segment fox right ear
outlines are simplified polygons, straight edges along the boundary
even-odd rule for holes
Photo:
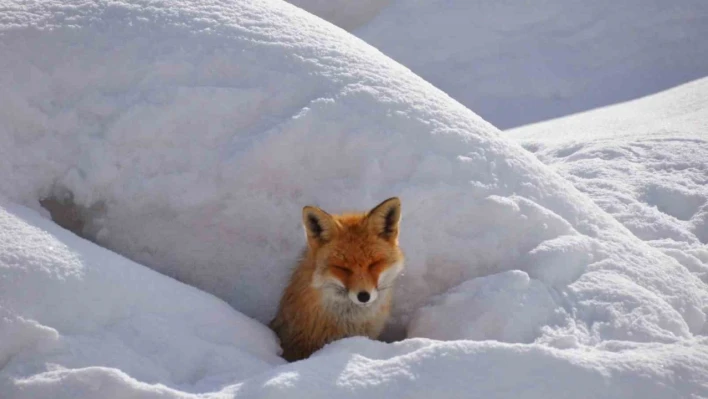
[[[385,239],[393,242],[397,242],[399,228],[399,224],[401,217],[401,204],[400,199],[395,196],[384,201],[369,212],[367,216],[369,227],[375,234]]]
[[[323,243],[331,240],[335,232],[336,227],[336,223],[334,219],[331,215],[317,207],[311,206],[304,206],[302,213],[303,223],[308,239],[308,244],[312,245],[314,243]]]

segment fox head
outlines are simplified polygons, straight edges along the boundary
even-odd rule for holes
[[[401,215],[400,199],[394,197],[383,202],[366,213],[356,214],[331,215],[317,207],[307,206],[303,208],[303,222],[307,236],[308,255],[314,262],[315,268],[311,285],[327,294],[327,298],[337,301],[350,301],[356,305],[366,307],[376,303],[382,292],[390,288],[403,267],[404,256],[398,246],[399,223]]]

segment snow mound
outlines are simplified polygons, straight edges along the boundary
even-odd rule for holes
[[[84,3],[21,3],[5,13],[2,38],[3,142],[1,189],[10,199],[38,209],[38,199],[68,195],[80,210],[84,235],[134,260],[223,298],[240,311],[265,323],[272,315],[283,285],[303,244],[299,215],[302,205],[314,203],[328,210],[366,209],[386,196],[401,195],[404,205],[402,243],[408,255],[407,273],[400,283],[393,327],[404,328],[411,314],[431,296],[472,278],[525,267],[533,250],[561,236],[586,236],[599,241],[596,251],[562,286],[604,273],[633,282],[642,296],[651,294],[647,305],[679,323],[668,333],[680,336],[703,329],[705,289],[680,265],[645,246],[520,147],[501,138],[495,128],[365,44],[287,4],[264,2],[203,5],[139,1],[88,5]]]
[[[704,76],[708,66],[708,24],[708,3],[700,0],[682,0],[671,2],[660,0],[632,0],[619,3],[615,1],[553,0],[540,2],[447,0],[393,0],[370,21],[352,32],[421,76],[502,129],[553,118],[647,95]],[[352,2],[332,1],[330,7],[340,11],[319,14],[335,23],[350,12],[343,4]],[[300,0],[296,4],[319,2]]]
[[[267,327],[235,311],[222,301],[194,288],[177,282],[73,235],[27,208],[3,205],[0,209],[0,384],[1,397],[61,397],[54,390],[60,384],[68,395],[73,392],[72,384],[87,385],[110,392],[110,384],[118,384],[113,397],[122,397],[123,382],[105,381],[114,377],[189,391],[214,388],[261,373],[284,361],[277,356],[278,346],[274,335]],[[128,369],[131,378],[118,371]]]
[[[571,181],[577,188],[591,196],[597,204],[616,218],[638,237],[675,258],[708,284],[708,237],[706,230],[708,207],[708,132],[705,122],[708,118],[708,79],[704,78],[655,95],[629,102],[516,129],[509,131],[509,135]]]
[[[474,389],[487,394],[504,386],[516,396],[529,389],[529,397],[566,397],[569,389],[624,398],[627,392],[661,392],[665,398],[705,392],[708,365],[701,333],[705,331],[708,295],[705,284],[675,260],[638,239],[565,180],[469,110],[363,42],[293,6],[278,1],[201,2],[147,0],[93,2],[73,1],[4,1],[0,23],[0,143],[0,193],[12,202],[46,213],[94,242],[222,299],[238,311],[265,323],[273,315],[281,290],[304,243],[300,217],[301,206],[314,203],[331,212],[368,208],[392,194],[403,200],[401,243],[408,259],[405,274],[398,280],[389,338],[403,338],[414,314],[433,297],[461,284],[460,297],[479,306],[477,315],[489,315],[497,303],[518,314],[484,331],[484,338],[530,343],[518,346],[464,341],[407,340],[393,345],[353,338],[332,344],[308,360],[279,367],[274,342],[268,331],[208,295],[158,275],[74,237],[23,208],[7,204],[2,229],[15,238],[1,241],[3,336],[2,388],[14,397],[102,397],[107,396],[187,397],[205,393],[244,397],[284,396],[332,397],[437,392],[465,398]],[[487,326],[474,314],[453,327],[462,334]],[[462,382],[471,369],[490,382],[478,386]],[[415,325],[419,335],[437,334],[421,315]],[[567,375],[569,379],[537,378],[540,364],[551,374]],[[455,313],[454,300],[441,301],[437,313]]]
[[[452,398],[484,397],[565,398],[570,396],[581,398],[665,398],[700,397],[707,394],[704,374],[708,360],[708,342],[704,339],[688,343],[667,345],[614,343],[603,351],[580,349],[560,350],[539,345],[519,345],[490,342],[459,341],[445,342],[422,339],[412,339],[390,345],[386,345],[359,338],[354,338],[337,342],[327,347],[308,362],[312,368],[308,370],[291,365],[282,368],[279,374],[257,379],[256,385],[267,385],[268,393],[276,397],[293,391],[306,392],[310,398],[328,398],[335,389],[345,397],[390,397],[387,390],[394,388],[397,397],[423,398],[431,397]]]
[[[540,328],[549,324],[549,320],[557,308],[556,303],[547,287],[540,282],[530,279],[526,273],[519,271],[511,271],[467,281],[432,300],[430,304],[418,310],[409,327],[408,337],[425,337],[442,340],[459,340],[463,339],[480,340],[493,339],[506,342],[518,342],[531,343],[540,333]]]

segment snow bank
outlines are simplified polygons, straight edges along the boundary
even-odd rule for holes
[[[708,26],[708,3],[700,0],[683,0],[671,2],[660,0],[603,1],[565,0],[549,0],[540,2],[445,0],[394,0],[367,23],[352,32],[409,68],[501,129],[557,117],[646,95],[704,76],[708,66]],[[350,11],[344,7],[338,7],[342,14],[324,13],[318,14],[336,23]],[[300,0],[294,4],[308,3],[315,9],[316,1]]]
[[[628,397],[627,392],[658,392],[667,397],[705,391],[708,366],[701,334],[706,323],[708,292],[704,284],[676,260],[648,246],[523,148],[501,137],[498,130],[429,84],[359,40],[293,6],[275,1],[203,2],[143,0],[88,3],[78,1],[4,2],[0,20],[0,143],[0,192],[10,201],[41,211],[40,201],[82,235],[129,258],[224,299],[237,310],[264,323],[272,316],[285,280],[304,243],[300,219],[301,206],[314,203],[328,210],[366,209],[386,197],[398,194],[404,203],[401,242],[407,256],[407,270],[398,283],[389,338],[403,338],[412,319],[420,336],[440,336],[419,311],[433,295],[448,292],[480,306],[477,315],[489,315],[497,303],[512,311],[495,320],[497,326],[472,337],[532,343],[520,346],[462,341],[409,340],[392,345],[360,339],[343,340],[306,361],[278,367],[271,335],[214,299],[100,250],[17,208],[7,205],[3,224],[25,232],[3,246],[2,270],[7,276],[0,304],[5,309],[10,362],[1,366],[3,389],[18,397],[102,397],[106,396],[181,397],[203,393],[243,397],[308,392],[308,397],[449,393],[453,398],[505,389],[512,395],[567,397],[570,388],[611,397]],[[458,338],[487,325],[474,314],[457,322]],[[453,321],[454,299],[431,303]],[[477,369],[488,383],[479,385],[461,382]],[[207,336],[198,326],[215,324],[224,329]],[[66,243],[59,253],[52,252],[58,236]],[[573,378],[549,378],[566,370]],[[51,341],[67,341],[54,350]]]
[[[638,237],[675,258],[704,281],[708,283],[708,236],[706,232],[708,217],[708,132],[705,122],[708,118],[708,79],[701,79],[664,92],[622,104],[520,128],[509,131],[509,136],[517,140],[573,183],[577,188],[591,196],[595,202],[621,222]]]
[[[457,341],[447,342],[414,339],[387,345],[358,338],[338,342],[326,348],[304,365],[293,364],[277,369],[281,370],[246,383],[244,389],[236,392],[246,397],[259,395],[279,397],[294,392],[307,392],[307,398],[330,398],[335,390],[338,397],[390,397],[393,390],[395,397],[426,398],[515,397],[534,398],[664,398],[699,397],[708,394],[703,374],[708,361],[707,340],[681,344],[664,345],[648,344],[611,345],[604,351],[577,349],[563,351],[537,345],[514,345],[491,342]]]
[[[90,387],[112,397],[122,397],[132,390],[130,381],[156,386],[156,391],[169,387],[186,391],[213,389],[263,372],[284,361],[277,356],[278,348],[274,334],[265,326],[235,311],[222,301],[194,288],[180,283],[79,238],[25,207],[3,205],[0,209],[0,394],[3,398],[22,397],[82,397],[78,393]]]
[[[275,367],[285,361],[275,357],[275,341],[270,331],[204,293],[160,275],[68,233],[29,209],[5,204],[0,210],[0,336],[0,392],[3,398],[63,399],[92,398],[197,398],[208,392],[215,398],[286,396],[295,398],[368,397],[404,396],[414,398],[522,395],[527,398],[567,397],[594,398],[676,398],[708,395],[708,340],[695,339],[673,344],[647,344],[607,342],[600,348],[555,349],[539,345],[511,345],[492,342],[459,341],[443,342],[416,338],[389,345],[358,337],[336,342],[306,361]],[[506,298],[530,290],[529,279],[517,271],[471,281],[488,298]],[[514,302],[498,300],[491,304],[499,316],[514,307],[498,308],[499,304]],[[447,325],[454,330],[457,322],[451,318]],[[435,313],[447,315],[445,308]],[[520,302],[515,308],[529,307]]]
[[[418,310],[408,329],[408,337],[425,337],[442,340],[497,340],[507,342],[533,342],[541,327],[548,325],[557,306],[550,290],[541,282],[530,279],[526,273],[516,270],[467,281],[432,300],[430,304]]]
[[[615,270],[653,293],[655,313],[667,300],[681,327],[670,331],[681,336],[702,329],[704,292],[682,267],[633,242],[617,224],[521,148],[501,139],[496,129],[380,53],[287,4],[260,2],[214,6],[149,1],[100,5],[53,3],[6,12],[2,46],[3,126],[3,157],[1,190],[13,200],[37,208],[38,198],[68,195],[79,208],[83,235],[132,259],[223,298],[240,311],[265,323],[272,315],[283,285],[303,243],[299,215],[302,205],[314,203],[328,210],[366,209],[387,196],[401,195],[404,206],[402,240],[409,261],[395,313],[399,330],[427,298],[471,278],[524,267],[533,248],[562,235],[584,235],[604,240],[591,259],[598,268]],[[637,261],[620,260],[628,250]],[[656,276],[640,271],[655,266]],[[674,276],[673,281],[658,277],[661,273]]]

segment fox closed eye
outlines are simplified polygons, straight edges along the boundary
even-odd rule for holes
[[[331,265],[329,266],[340,271],[344,272],[348,274],[352,274],[352,270],[349,269],[341,266],[333,265]]]

